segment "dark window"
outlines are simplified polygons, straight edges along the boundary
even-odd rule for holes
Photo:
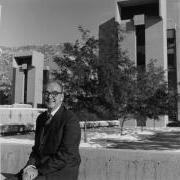
[[[24,70],[24,102],[26,105],[27,101],[27,82],[28,74],[28,70]]]
[[[168,54],[168,68],[176,68],[175,59],[175,54]]]
[[[27,65],[31,65],[32,63],[32,57],[30,56],[25,56],[21,57],[15,57],[15,59],[18,65],[27,64]]]
[[[49,70],[43,70],[43,84],[45,84],[49,79]]]
[[[141,26],[136,26],[136,39],[137,55],[137,66],[143,68],[141,69],[145,69],[145,26],[143,25],[139,25]]]
[[[168,69],[171,69],[171,72],[173,69],[176,73],[176,65],[177,67],[176,62],[176,40],[175,29],[168,29],[167,32],[167,51],[168,55],[167,53],[168,61]],[[174,76],[173,78],[174,80],[176,79],[176,75],[178,74],[174,73],[175,78]],[[174,83],[178,83],[176,82],[174,81]],[[171,77],[173,76],[168,76]],[[169,80],[171,81],[170,78]]]
[[[167,38],[170,39],[174,39],[175,37],[175,29],[168,29],[167,32]]]
[[[175,29],[168,29],[167,32],[167,49],[168,65],[168,87],[170,91],[175,91],[173,92],[177,93],[177,74],[176,53],[176,33]],[[177,120],[177,116],[175,111],[174,111],[175,113],[169,112],[169,119],[172,120]],[[177,107],[177,102],[175,99],[174,106],[176,110]]]

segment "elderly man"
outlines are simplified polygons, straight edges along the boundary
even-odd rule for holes
[[[45,104],[48,110],[40,115],[37,119],[36,126],[35,139],[35,143],[26,166],[22,169],[18,175],[19,178],[25,180],[62,180],[78,180],[78,172],[80,163],[79,146],[80,142],[81,134],[79,123],[77,118],[71,111],[66,109],[63,104],[64,95],[63,90],[63,85],[56,81],[51,81],[47,83],[46,88],[44,92]]]

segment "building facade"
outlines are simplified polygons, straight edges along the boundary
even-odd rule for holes
[[[117,37],[118,39],[118,33],[115,28],[117,23],[119,24],[122,29],[125,33],[123,41],[121,43],[121,48],[127,51],[130,59],[137,65],[145,68],[151,59],[157,59],[158,65],[162,66],[166,73],[166,77],[165,77],[168,82],[168,86],[180,95],[180,0],[117,0],[115,4],[115,17],[100,25],[99,30],[99,36],[100,40],[103,40],[104,44],[100,46],[100,57],[102,60],[106,59],[108,53],[111,54],[115,51],[114,47],[117,47],[116,42]],[[177,117],[174,117],[175,119],[180,121],[180,96],[177,102]],[[115,42],[113,46],[111,42]]]

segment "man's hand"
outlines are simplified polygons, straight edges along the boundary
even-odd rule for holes
[[[34,167],[31,166],[27,168],[23,171],[23,174],[22,179],[25,180],[31,180],[35,179],[38,175],[38,170]]]
[[[23,173],[22,176],[22,180],[31,180],[30,177],[27,173]]]

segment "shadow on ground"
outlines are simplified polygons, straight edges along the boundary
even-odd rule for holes
[[[111,148],[120,149],[125,149],[144,150],[180,150],[180,132],[179,130],[177,130],[172,131],[168,131],[170,132],[164,131],[155,131],[157,132],[153,135],[151,135],[139,134],[138,137],[142,140],[136,141],[130,141],[118,139],[103,138],[91,139],[91,142],[94,143],[102,145],[104,147],[111,149]],[[23,139],[28,139],[33,140],[34,138],[34,133],[29,133],[24,135],[8,136],[7,136],[2,137],[6,139],[12,138]],[[93,130],[96,132],[96,131],[101,132],[105,132],[108,134],[113,134],[113,132],[117,132],[119,131],[118,127],[116,130],[115,128],[111,129],[105,129],[105,131],[102,127],[102,129]]]
[[[93,142],[98,143],[102,145],[107,144],[111,144],[106,148],[124,149],[128,149],[147,150],[175,150],[179,149],[180,151],[180,132],[179,131],[175,131],[171,132],[157,132],[156,134],[149,136],[150,135],[144,136],[146,135],[140,135],[140,137],[143,136],[141,141],[129,141],[129,142],[121,140],[113,139],[94,139]]]

